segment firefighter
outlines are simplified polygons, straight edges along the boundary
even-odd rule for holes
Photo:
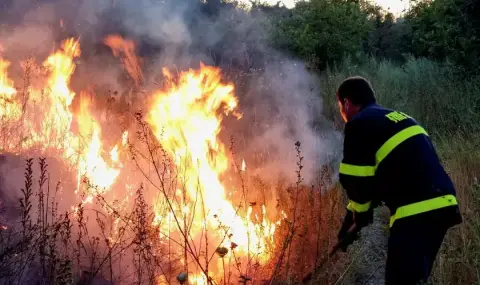
[[[339,241],[344,242],[343,250],[356,239],[359,230],[373,222],[373,209],[383,202],[390,210],[390,232],[386,265],[385,285],[409,285],[427,281],[437,254],[448,229],[462,222],[457,201],[454,185],[442,166],[429,136],[425,129],[409,115],[402,112],[388,109],[376,103],[375,93],[370,83],[364,77],[348,77],[339,87],[336,94],[341,115],[345,121],[343,158],[339,170],[340,183],[345,190],[349,200],[343,224],[338,235]]]

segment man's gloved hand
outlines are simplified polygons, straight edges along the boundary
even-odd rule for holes
[[[362,228],[373,222],[373,211],[372,207],[369,211],[360,213],[347,210],[347,213],[345,217],[342,225],[337,237],[338,237],[339,247],[345,252],[348,246],[352,244],[358,237],[358,234]]]
[[[359,231],[355,229],[356,230],[352,232],[347,235],[343,240],[339,240],[339,248],[344,252],[346,252],[348,247],[349,246],[356,240],[357,240],[359,236],[358,233]]]
[[[337,236],[338,240],[339,246],[345,253],[347,248],[347,247],[355,241],[358,237],[356,230],[352,232],[351,230],[355,225],[354,214],[355,213],[347,209],[347,212],[345,216],[341,227],[339,232]]]
[[[345,217],[344,217],[342,225],[338,234],[337,237],[339,241],[343,240],[348,234],[349,229],[355,224],[354,218],[354,214],[352,211],[348,210],[347,211]]]
[[[354,215],[354,221],[358,229],[359,230],[364,227],[372,223],[373,221],[373,210],[371,207],[368,211],[364,212],[355,212]]]
[[[383,202],[378,198],[372,200],[370,209],[372,210],[378,207],[379,207],[383,206]]]

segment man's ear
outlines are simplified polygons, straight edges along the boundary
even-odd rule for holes
[[[344,98],[343,107],[344,105],[345,112],[349,112],[347,111],[349,110],[351,106],[351,102],[348,98]]]

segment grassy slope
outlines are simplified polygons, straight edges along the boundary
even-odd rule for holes
[[[343,79],[352,75],[360,75],[370,79],[377,93],[379,103],[385,106],[403,111],[411,115],[424,125],[432,137],[446,169],[453,179],[457,189],[459,201],[464,218],[464,223],[450,232],[438,257],[433,277],[434,283],[442,285],[452,284],[480,284],[480,187],[477,182],[480,177],[480,122],[480,83],[473,81],[468,82],[459,80],[447,69],[427,60],[410,59],[405,65],[399,66],[389,62],[368,59],[359,65],[354,65],[348,60],[326,72],[323,78],[323,86],[326,116],[339,120],[334,97],[336,88]]]

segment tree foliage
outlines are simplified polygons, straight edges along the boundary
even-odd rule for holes
[[[406,17],[412,29],[412,50],[415,55],[427,57],[441,61],[447,60],[463,68],[467,71],[478,71],[478,66],[480,62],[480,0],[437,0],[430,2],[422,2],[415,6]]]
[[[273,42],[277,47],[290,52],[302,58],[314,63],[315,67],[324,68],[327,64],[340,60],[344,55],[357,52],[363,41],[372,30],[373,26],[368,17],[368,13],[356,1],[334,0],[312,0],[307,2],[298,2],[295,8],[288,13],[284,13],[282,17],[276,18],[275,28],[273,36]]]
[[[411,52],[411,28],[409,24],[403,20],[397,21],[392,13],[383,14],[382,11],[378,11],[375,15],[375,28],[369,35],[363,50],[368,54],[380,58],[384,58],[399,61],[403,61],[406,59],[405,55]]]
[[[274,46],[310,62],[317,68],[323,69],[327,64],[340,61],[347,55],[352,56],[360,51],[376,57],[404,62],[409,56],[424,57],[441,62],[447,62],[454,65],[465,74],[478,74],[480,62],[480,0],[424,0],[416,4],[403,18],[395,19],[394,15],[387,13],[377,6],[370,5],[364,1],[346,0],[313,0],[298,2],[294,9],[281,9],[278,5],[268,9],[264,7],[262,11],[268,14],[272,22],[272,42]]]

